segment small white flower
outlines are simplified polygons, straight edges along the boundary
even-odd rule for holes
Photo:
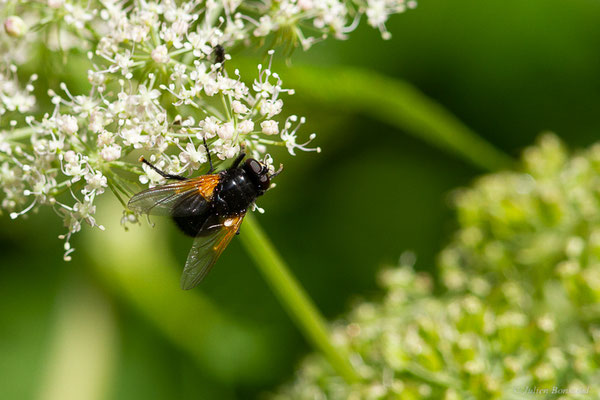
[[[70,182],[76,182],[85,174],[86,170],[86,165],[82,155],[70,150],[64,154],[63,158],[64,162],[63,167],[63,173],[68,176],[73,177]]]
[[[258,26],[257,27],[253,32],[254,36],[260,37],[268,35],[270,32],[277,29],[276,24],[274,24],[270,17],[271,16],[265,15],[261,17],[260,17]]]
[[[92,132],[97,133],[101,132],[105,126],[112,122],[107,116],[104,112],[97,110],[92,110],[89,116],[89,122],[88,127]]]
[[[8,155],[11,155],[12,151],[10,143],[5,139],[4,135],[0,135],[0,152],[4,153]]]
[[[65,153],[63,158],[65,162],[70,163],[74,163],[79,161],[77,153],[76,153],[72,150],[70,150]]]
[[[240,148],[238,144],[234,144],[230,141],[224,141],[219,139],[213,143],[213,147],[215,148],[216,152],[218,158],[222,160],[228,159],[236,157],[240,153]]]
[[[248,107],[239,101],[238,100],[234,100],[232,103],[232,109],[234,113],[239,114],[245,114],[249,111]]]
[[[197,169],[203,163],[207,161],[206,149],[202,146],[197,147],[191,143],[187,143],[185,150],[180,153],[179,157],[180,161],[184,164],[191,165],[192,169]]]
[[[93,173],[89,172],[84,177],[87,184],[84,189],[84,193],[88,193],[95,192],[96,195],[102,194],[107,186],[107,179],[100,171],[96,171]]]
[[[65,133],[70,135],[75,134],[78,130],[78,125],[77,120],[74,116],[68,115],[62,115],[58,117],[57,116],[56,120],[58,128]]]
[[[105,130],[99,134],[97,138],[97,142],[96,142],[98,147],[101,148],[105,146],[111,145],[114,141],[114,135],[110,132],[109,132]]]
[[[227,140],[232,139],[235,131],[235,129],[232,122],[227,122],[219,127],[217,131],[218,136],[223,140]]]
[[[64,4],[65,0],[48,0],[48,2],[47,2],[49,7],[55,9],[61,8]]]
[[[133,61],[129,52],[128,51],[122,54],[120,53],[116,54],[115,59],[115,63],[117,67],[121,69],[123,75],[128,76],[129,72],[129,70],[133,65]]]
[[[68,13],[64,16],[64,20],[67,24],[72,25],[76,28],[80,30],[84,29],[86,23],[93,19],[96,11],[89,12],[85,9],[79,5],[71,3],[65,3],[64,8]]]
[[[218,119],[212,116],[206,118],[198,124],[203,133],[200,139],[204,138],[209,139],[215,137],[220,126]]]
[[[138,87],[139,97],[139,103],[145,107],[149,106],[151,104],[160,97],[161,93],[159,90],[155,89],[149,90],[146,85],[142,85]]]
[[[277,100],[266,100],[261,103],[261,114],[266,115],[268,119],[269,118],[270,118],[281,113],[283,105],[283,101],[280,99]]]
[[[244,120],[239,123],[237,129],[240,134],[247,134],[253,131],[254,129],[254,122],[251,120]]]
[[[121,156],[121,150],[122,152],[121,146],[120,146],[116,144],[111,144],[113,145],[104,146],[100,152],[100,155],[103,160],[108,162],[118,160]]]
[[[313,0],[298,0],[297,3],[301,10],[306,11],[307,11],[311,10],[314,6]]]
[[[262,132],[267,135],[275,135],[279,133],[279,131],[278,122],[273,120],[268,120],[261,122],[261,124]]]
[[[131,40],[136,43],[140,43],[146,40],[147,40],[149,33],[149,27],[145,25],[135,25],[129,30],[128,35]]]
[[[212,47],[207,41],[210,37],[213,32],[209,27],[208,31],[204,30],[200,32],[192,32],[188,34],[187,38],[190,45],[193,49],[193,55],[198,58],[203,58],[209,54],[213,51]]]
[[[144,143],[148,140],[148,136],[142,135],[142,130],[141,126],[136,126],[121,130],[120,135],[124,140],[124,144],[128,146],[132,146],[137,149],[141,148],[143,143]]]
[[[377,27],[381,25],[387,21],[388,17],[388,13],[386,7],[386,0],[367,0],[368,5],[366,11],[367,18],[368,22],[371,26]]]
[[[96,206],[90,201],[86,201],[82,202],[77,202],[73,207],[74,215],[79,219],[85,219],[89,224],[93,226],[95,225],[95,221],[92,215],[95,214]]]
[[[219,87],[216,81],[212,80],[208,80],[204,82],[203,87],[202,87],[204,92],[207,96],[211,97],[218,93],[219,91]]]
[[[94,86],[98,86],[102,85],[105,81],[106,75],[103,73],[96,71],[88,70],[88,82]]]
[[[161,45],[152,50],[151,55],[152,59],[157,63],[161,64],[165,64],[169,62],[170,60],[167,47],[165,45]]]

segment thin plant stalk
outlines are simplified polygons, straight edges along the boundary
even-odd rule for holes
[[[354,382],[360,379],[350,362],[347,354],[339,348],[333,345],[325,320],[304,290],[290,272],[288,267],[251,213],[246,216],[243,228],[243,232],[240,237],[242,243],[264,277],[291,317],[297,325],[309,342],[321,352],[340,376],[350,383]]]
[[[113,307],[103,293],[86,282],[76,280],[66,284],[59,298],[57,312],[40,391],[37,398],[41,400],[76,400],[81,399],[100,400],[105,398],[118,365],[117,334],[118,327]]]

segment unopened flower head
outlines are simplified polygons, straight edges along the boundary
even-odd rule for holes
[[[20,37],[24,35],[27,31],[27,26],[23,20],[19,17],[14,15],[9,17],[4,20],[4,28],[7,34],[14,37]]]
[[[496,173],[483,177],[473,187],[460,191],[456,198],[460,226],[453,240],[441,253],[438,264],[442,285],[433,292],[431,277],[414,272],[415,257],[409,253],[403,254],[399,267],[386,270],[380,276],[386,295],[381,301],[360,303],[341,321],[334,325],[333,339],[350,354],[353,365],[362,378],[358,383],[346,384],[322,356],[312,354],[303,364],[295,381],[274,396],[276,400],[296,399],[469,398],[475,393],[477,399],[500,398],[509,393],[541,394],[559,390],[564,399],[577,399],[600,391],[599,369],[600,330],[592,311],[600,299],[600,203],[598,195],[598,177],[600,173],[600,144],[570,158],[561,142],[554,135],[545,135],[538,144],[525,152],[522,171]]]

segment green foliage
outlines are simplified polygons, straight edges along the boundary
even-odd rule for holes
[[[203,372],[215,380],[228,382],[235,381],[251,381],[256,378],[256,371],[264,367],[264,354],[270,347],[267,335],[247,325],[226,313],[201,292],[184,292],[178,286],[180,266],[164,245],[159,229],[150,229],[136,226],[126,232],[117,222],[122,211],[118,204],[105,202],[102,214],[114,222],[107,226],[110,236],[98,231],[86,236],[90,242],[87,248],[90,253],[95,274],[108,289],[135,309],[156,327],[162,334],[199,364],[203,366]]]
[[[125,262],[137,235],[133,229],[120,240],[119,252],[125,253],[120,263],[112,263],[109,249],[88,236],[87,229],[73,244],[80,250],[70,263],[63,263],[56,237],[63,232],[50,208],[31,218],[12,220],[0,218],[0,323],[0,351],[0,399],[38,399],[52,365],[48,363],[61,302],[56,299],[74,277],[82,278],[101,290],[115,312],[118,334],[108,399],[255,399],[291,374],[295,361],[308,347],[240,244],[244,231],[232,242],[208,280],[194,293],[178,293],[178,278],[191,241],[168,230],[168,221],[153,230],[144,227],[143,233],[157,234],[139,245],[150,255],[163,252],[156,264]],[[289,98],[290,112],[309,116],[304,132],[317,132],[322,153],[288,159],[278,188],[259,202],[268,211],[257,219],[327,319],[339,314],[354,295],[374,292],[374,275],[381,262],[390,262],[403,248],[413,249],[419,256],[419,269],[431,267],[442,242],[447,244],[451,214],[443,203],[445,193],[481,172],[467,161],[487,158],[459,151],[449,156],[443,139],[423,142],[403,133],[418,134],[392,120],[394,109],[378,110],[388,94],[365,101],[343,95],[344,88],[326,84],[336,76],[329,75],[312,87],[287,80],[298,92]],[[562,139],[571,146],[583,146],[598,140],[600,96],[599,80],[600,1],[576,0],[487,1],[475,0],[428,0],[400,18],[390,20],[391,41],[380,41],[379,34],[363,24],[348,41],[322,41],[307,52],[295,51],[290,74],[301,64],[321,68],[328,73],[353,66],[393,79],[406,81],[450,112],[489,143],[514,156],[544,128],[567,133]],[[44,97],[48,89],[65,80],[75,95],[86,91],[89,83],[76,80],[89,60],[39,47],[33,61],[20,70],[23,85],[34,71],[39,74],[35,96]],[[78,366],[92,361],[87,352],[79,352]],[[588,308],[577,315],[593,320],[598,315]],[[377,194],[374,211],[364,193]],[[114,236],[121,227],[108,228],[104,235]],[[515,398],[541,399],[545,397],[517,394]],[[69,68],[63,66],[66,55],[74,59]],[[460,284],[452,295],[446,290],[444,296],[460,296]],[[226,67],[232,72],[237,56]],[[587,399],[598,395],[591,387]],[[466,155],[463,163],[453,155]],[[193,305],[194,312],[180,316]],[[225,334],[205,334],[203,329]],[[422,133],[434,133],[426,125]],[[52,113],[52,107],[38,110]],[[232,335],[241,339],[232,344]]]
[[[512,160],[470,129],[440,105],[423,94],[416,88],[406,81],[390,78],[372,71],[349,67],[338,67],[334,68],[312,67],[304,65],[285,70],[279,75],[294,82],[300,96],[319,103],[331,105],[337,109],[350,110],[369,115],[375,119],[389,124],[432,145],[459,157],[479,168],[492,171],[512,165]]]
[[[561,142],[554,136],[546,135],[537,146],[524,152],[521,172],[501,172],[483,177],[471,187],[455,194],[459,225],[453,240],[440,254],[438,265],[441,281],[439,291],[434,291],[431,278],[413,272],[410,257],[403,257],[399,268],[387,270],[380,276],[387,293],[381,301],[359,304],[336,329],[333,338],[351,354],[352,362],[363,378],[361,383],[346,385],[320,356],[314,354],[304,363],[295,382],[274,398],[281,399],[354,399],[421,398],[522,398],[528,393],[574,398],[600,395],[600,324],[598,304],[600,297],[600,144],[569,158]]]

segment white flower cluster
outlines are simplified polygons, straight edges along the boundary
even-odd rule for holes
[[[256,2],[201,0],[148,2],[101,0],[84,4],[74,0],[48,0],[46,8],[26,1],[0,11],[5,34],[0,33],[0,49],[6,50],[0,60],[0,151],[2,206],[14,219],[42,205],[50,205],[65,222],[65,258],[69,260],[71,235],[80,230],[83,222],[101,228],[95,221],[95,199],[108,188],[124,203],[141,184],[156,185],[165,181],[155,171],[139,163],[134,155],[143,155],[165,172],[188,176],[207,165],[206,142],[216,164],[236,157],[242,150],[265,163],[274,172],[273,159],[267,152],[269,147],[282,146],[293,156],[297,150],[320,151],[308,145],[315,135],[301,142],[296,134],[306,118],[293,115],[282,119],[285,95],[292,95],[294,90],[284,88],[281,78],[271,67],[273,50],[269,51],[268,66],[258,65],[256,75],[234,69],[231,53],[243,46],[260,45],[268,36],[275,35],[275,41],[293,46],[299,43],[305,48],[328,34],[341,38],[355,28],[361,15],[366,14],[370,24],[381,29],[389,14],[405,11],[404,0],[386,1],[383,7],[372,2],[292,0]],[[28,83],[19,84],[16,67],[29,61],[25,56],[41,43],[57,53],[71,77],[52,89],[56,78],[40,75],[49,88],[47,97],[35,98],[33,84],[37,77],[33,75]],[[135,216],[125,213],[123,222],[135,222]],[[318,37],[308,36],[305,31],[318,32]]]
[[[416,8],[417,2],[413,0],[403,1],[405,0],[366,0],[365,13],[367,17],[368,24],[379,29],[381,31],[383,39],[390,39],[391,35],[386,29],[385,25],[390,15],[404,12],[408,9]]]
[[[35,106],[36,100],[32,93],[34,88],[32,84],[37,79],[37,75],[32,75],[29,81],[23,89],[17,78],[17,66],[11,63],[7,68],[3,68],[0,64],[0,118],[8,112],[26,113],[32,111]]]

